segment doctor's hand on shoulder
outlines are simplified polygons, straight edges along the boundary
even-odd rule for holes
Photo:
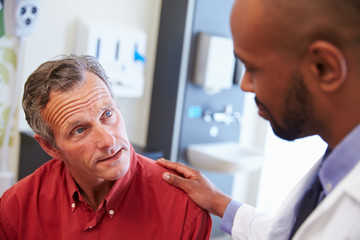
[[[231,199],[230,197],[223,193],[208,179],[199,171],[191,168],[180,163],[173,162],[163,159],[158,159],[157,164],[161,166],[174,171],[180,175],[171,174],[173,173],[165,172],[162,176],[163,180],[169,184],[181,189],[187,193],[188,195],[197,205],[206,210],[210,213],[220,217],[223,217],[225,210]]]

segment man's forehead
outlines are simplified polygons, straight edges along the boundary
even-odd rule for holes
[[[231,27],[234,43],[234,48],[236,52],[240,49],[244,49],[245,51],[249,51],[252,49],[257,50],[264,45],[264,34],[266,30],[265,25],[263,21],[263,10],[259,9],[262,7],[258,7],[260,1],[258,0],[251,1],[247,0],[237,0],[234,5],[231,17]]]
[[[92,104],[100,99],[112,99],[108,89],[104,82],[96,76],[87,76],[87,77],[84,83],[76,86],[70,90],[65,92],[60,92],[58,91],[50,93],[50,99],[48,103],[43,111],[43,116],[45,119],[45,121],[51,124],[61,125],[71,114],[81,110]]]
[[[234,42],[234,50],[240,57],[244,57],[241,55],[248,54],[258,56],[279,54],[280,52],[288,43],[291,44],[292,40],[290,39],[292,30],[289,30],[287,21],[281,18],[286,15],[282,15],[280,10],[274,10],[274,6],[268,7],[272,1],[268,0],[237,0],[234,5],[231,17],[231,26]],[[278,5],[282,5],[278,1],[274,1]],[[283,8],[284,6],[279,7]]]

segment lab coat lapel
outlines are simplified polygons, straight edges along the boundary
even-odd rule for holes
[[[359,179],[360,171],[360,161],[354,168],[336,187],[319,205],[300,227],[293,239],[295,240],[306,239],[339,239],[335,236],[341,236],[341,239],[354,239],[350,237],[343,237],[354,233],[354,230],[348,232],[347,228],[340,228],[344,224],[351,224],[352,221],[347,217],[356,215],[357,216],[359,215],[360,197],[360,177]],[[356,223],[360,217],[357,217]],[[340,217],[342,213],[343,217]]]

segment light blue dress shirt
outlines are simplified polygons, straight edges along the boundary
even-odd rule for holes
[[[348,134],[331,152],[326,158],[326,161],[323,162],[319,171],[320,180],[324,190],[323,191],[321,197],[322,198],[326,197],[335,187],[353,168],[360,160],[360,124]],[[231,230],[233,226],[235,215],[239,207],[241,207],[242,203],[236,200],[232,200],[227,207],[224,214],[223,218],[221,222],[221,230],[231,235]]]

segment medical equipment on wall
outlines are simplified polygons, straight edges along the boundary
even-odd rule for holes
[[[145,58],[146,42],[147,38],[146,34],[135,26],[127,24],[116,24],[116,25],[105,23],[90,23],[80,20],[78,22],[75,50],[76,54],[86,54],[94,56],[98,58],[99,62],[104,68],[106,73],[110,79],[115,96],[123,98],[132,97],[140,97],[143,95],[144,83],[144,74]]]
[[[28,35],[34,32],[37,24],[39,12],[39,0],[5,0],[1,2],[2,7],[0,16],[3,17],[0,29],[2,32],[0,36],[1,40],[0,43],[0,65],[1,69],[0,74],[0,78],[1,84],[7,85],[7,92],[2,94],[7,95],[7,102],[1,103],[2,109],[1,115],[2,115],[0,130],[2,131],[1,135],[2,139],[0,146],[1,153],[0,157],[0,194],[12,185],[14,181],[13,173],[8,169],[11,132],[14,125],[14,120],[20,93],[22,80],[19,78],[21,77],[22,63],[23,58],[21,57],[22,49],[22,40]]]
[[[35,29],[37,24],[39,5],[39,0],[5,0],[4,2],[5,16],[4,14],[5,30],[7,35],[12,36],[16,36],[20,38],[27,36],[29,34],[33,33]]]

